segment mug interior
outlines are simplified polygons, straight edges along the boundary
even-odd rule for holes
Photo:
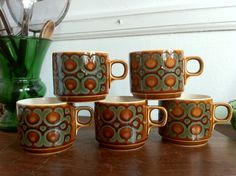
[[[130,52],[130,54],[139,53],[171,53],[175,52],[179,53],[183,53],[184,51],[180,49],[159,49],[155,50],[146,50],[134,51]]]
[[[211,97],[207,95],[195,94],[182,94],[181,97],[177,98],[177,100],[200,100],[213,99]]]
[[[35,98],[25,99],[17,101],[17,104],[31,106],[35,106],[35,105],[39,106],[52,105],[63,105],[68,103],[64,102],[63,102],[54,97],[44,97],[42,98]]]
[[[113,104],[118,104],[122,103],[126,104],[133,103],[142,102],[146,102],[146,100],[136,98],[132,96],[107,96],[106,99],[100,101],[98,102]]]
[[[108,53],[103,51],[62,51],[60,52],[54,52],[53,55],[74,55],[72,54],[81,55],[86,55],[90,56],[95,55],[104,56],[108,56]]]

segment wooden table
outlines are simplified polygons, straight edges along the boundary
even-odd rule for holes
[[[94,176],[106,175],[111,176],[115,175],[126,176],[133,176],[137,175],[144,176],[159,175],[191,176],[189,175],[204,176],[208,175],[225,176],[236,175],[236,141],[230,137],[228,137],[216,131],[214,133],[208,144],[202,147],[188,148],[190,147],[182,147],[161,141],[161,137],[157,134],[157,129],[152,129],[148,140],[144,147],[138,150],[126,152],[119,152],[99,147],[98,143],[96,142],[93,128],[84,128],[79,131],[77,139],[72,148],[62,153],[46,156],[37,156],[26,153],[19,146],[15,133],[8,133],[0,132],[0,176],[48,176],[52,175],[61,176],[81,176],[85,175]]]

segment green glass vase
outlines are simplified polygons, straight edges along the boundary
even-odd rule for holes
[[[19,36],[5,36],[0,38],[0,103],[4,104],[4,114],[0,118],[0,130],[9,131],[17,131],[16,106],[16,101],[27,98],[42,97],[46,94],[46,88],[45,84],[41,81],[40,76],[39,78],[42,64],[51,42],[51,40],[33,37]]]

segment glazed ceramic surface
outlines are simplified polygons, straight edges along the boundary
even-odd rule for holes
[[[220,123],[226,123],[231,120],[232,114],[232,108],[229,104],[225,103],[214,103],[212,98],[208,96],[204,95],[182,95],[181,97],[174,100],[164,100],[160,102],[161,106],[165,107],[168,113],[168,119],[167,124],[159,129],[159,132],[163,139],[177,144],[186,145],[197,145],[206,144],[212,134],[215,124]],[[220,119],[215,117],[215,109],[220,106],[224,106],[227,109],[228,115],[222,119]]]
[[[143,146],[148,137],[149,131],[151,127],[155,126],[159,127],[165,125],[167,120],[166,111],[164,108],[157,106],[147,106],[146,100],[142,100],[127,96],[120,97],[107,97],[105,100],[95,103],[95,122],[96,138],[100,145],[106,147],[106,148],[123,150],[134,149]],[[151,120],[151,111],[154,109],[158,109],[163,112],[164,116],[160,121],[155,122]]]
[[[60,100],[65,101],[73,102],[80,101],[91,101],[100,100],[105,98],[109,91],[110,85],[112,80],[120,80],[125,78],[127,74],[127,65],[124,61],[118,60],[110,61],[107,53],[99,52],[64,52],[60,53],[53,53],[53,67],[54,89],[54,93]],[[114,76],[112,73],[112,65],[117,63],[122,64],[124,68],[124,73],[120,76]]]
[[[201,74],[203,70],[203,62],[200,58],[196,56],[190,57],[184,57],[184,52],[181,50],[175,50],[171,51],[165,50],[155,50],[151,51],[139,51],[130,53],[130,61],[131,91],[133,95],[140,98],[151,99],[158,99],[173,98],[180,97],[184,89],[184,86],[188,77],[193,76],[197,76]],[[193,73],[188,72],[186,68],[187,62],[190,60],[196,60],[199,64],[199,70]]]
[[[83,126],[89,126],[93,117],[93,110],[89,107],[75,107],[71,104],[59,101],[55,98],[37,98],[33,99],[29,99],[23,100],[17,102],[18,131],[20,142],[24,149],[32,153],[39,154],[48,154],[62,151],[67,149],[72,146],[73,141],[75,140],[76,134],[79,128]],[[86,123],[79,122],[78,118],[78,114],[80,110],[88,110],[90,113],[90,121]]]

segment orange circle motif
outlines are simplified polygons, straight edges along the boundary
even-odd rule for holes
[[[122,110],[120,114],[120,118],[124,121],[129,121],[133,116],[133,112],[131,110],[127,109],[123,110]]]
[[[201,133],[202,129],[201,125],[197,124],[196,124],[192,126],[190,130],[192,131],[190,132],[194,135],[197,135]]]
[[[27,136],[28,140],[33,143],[37,142],[40,138],[39,134],[35,132],[32,131],[28,133]]]
[[[203,113],[201,108],[199,107],[194,107],[191,111],[191,115],[195,117],[201,117]]]
[[[154,69],[158,64],[157,60],[153,57],[149,57],[149,58],[145,60],[145,66],[150,69]]]
[[[103,136],[106,138],[112,138],[114,136],[114,132],[112,128],[110,127],[104,127],[102,133],[103,131]]]
[[[96,63],[92,62],[94,61],[88,60],[88,62],[85,66],[86,69],[90,71],[94,70],[96,67]]]
[[[74,90],[77,86],[77,82],[75,80],[71,79],[68,79],[65,81],[65,85],[68,90]]]
[[[88,90],[93,90],[96,86],[96,81],[92,79],[87,79],[84,84],[85,88],[90,89]]]
[[[184,129],[182,125],[178,124],[174,124],[172,127],[172,131],[179,135],[180,134],[184,131]]]
[[[27,120],[30,124],[34,124],[38,123],[40,119],[39,115],[33,112],[31,112],[31,113],[27,115]]]
[[[111,110],[107,109],[106,109],[102,112],[102,116],[105,121],[111,121],[113,119],[114,115],[114,114]]]
[[[165,79],[165,84],[170,87],[173,87],[175,85],[176,81],[176,80],[175,76],[171,75],[168,75]]]
[[[167,58],[165,62],[165,66],[168,68],[171,68],[175,67],[176,63],[176,60],[172,58]]]
[[[180,117],[184,115],[184,109],[178,106],[176,107],[172,110],[172,114],[176,117]]]
[[[130,139],[132,136],[132,129],[131,129],[127,127],[122,129],[121,129],[119,133],[122,138],[126,140]]]
[[[77,66],[76,62],[74,60],[70,59],[68,59],[65,63],[64,61],[64,66],[66,70],[71,71],[75,70]]]
[[[158,79],[154,76],[148,76],[150,77],[146,78],[145,82],[147,86],[151,87],[151,88],[155,87],[158,83]]]
[[[52,142],[53,143],[54,143],[59,140],[60,136],[60,133],[56,131],[52,131],[48,133],[46,137],[48,141]]]
[[[47,121],[52,124],[55,124],[60,121],[60,114],[59,114],[56,112],[52,112],[48,114],[46,118]]]

